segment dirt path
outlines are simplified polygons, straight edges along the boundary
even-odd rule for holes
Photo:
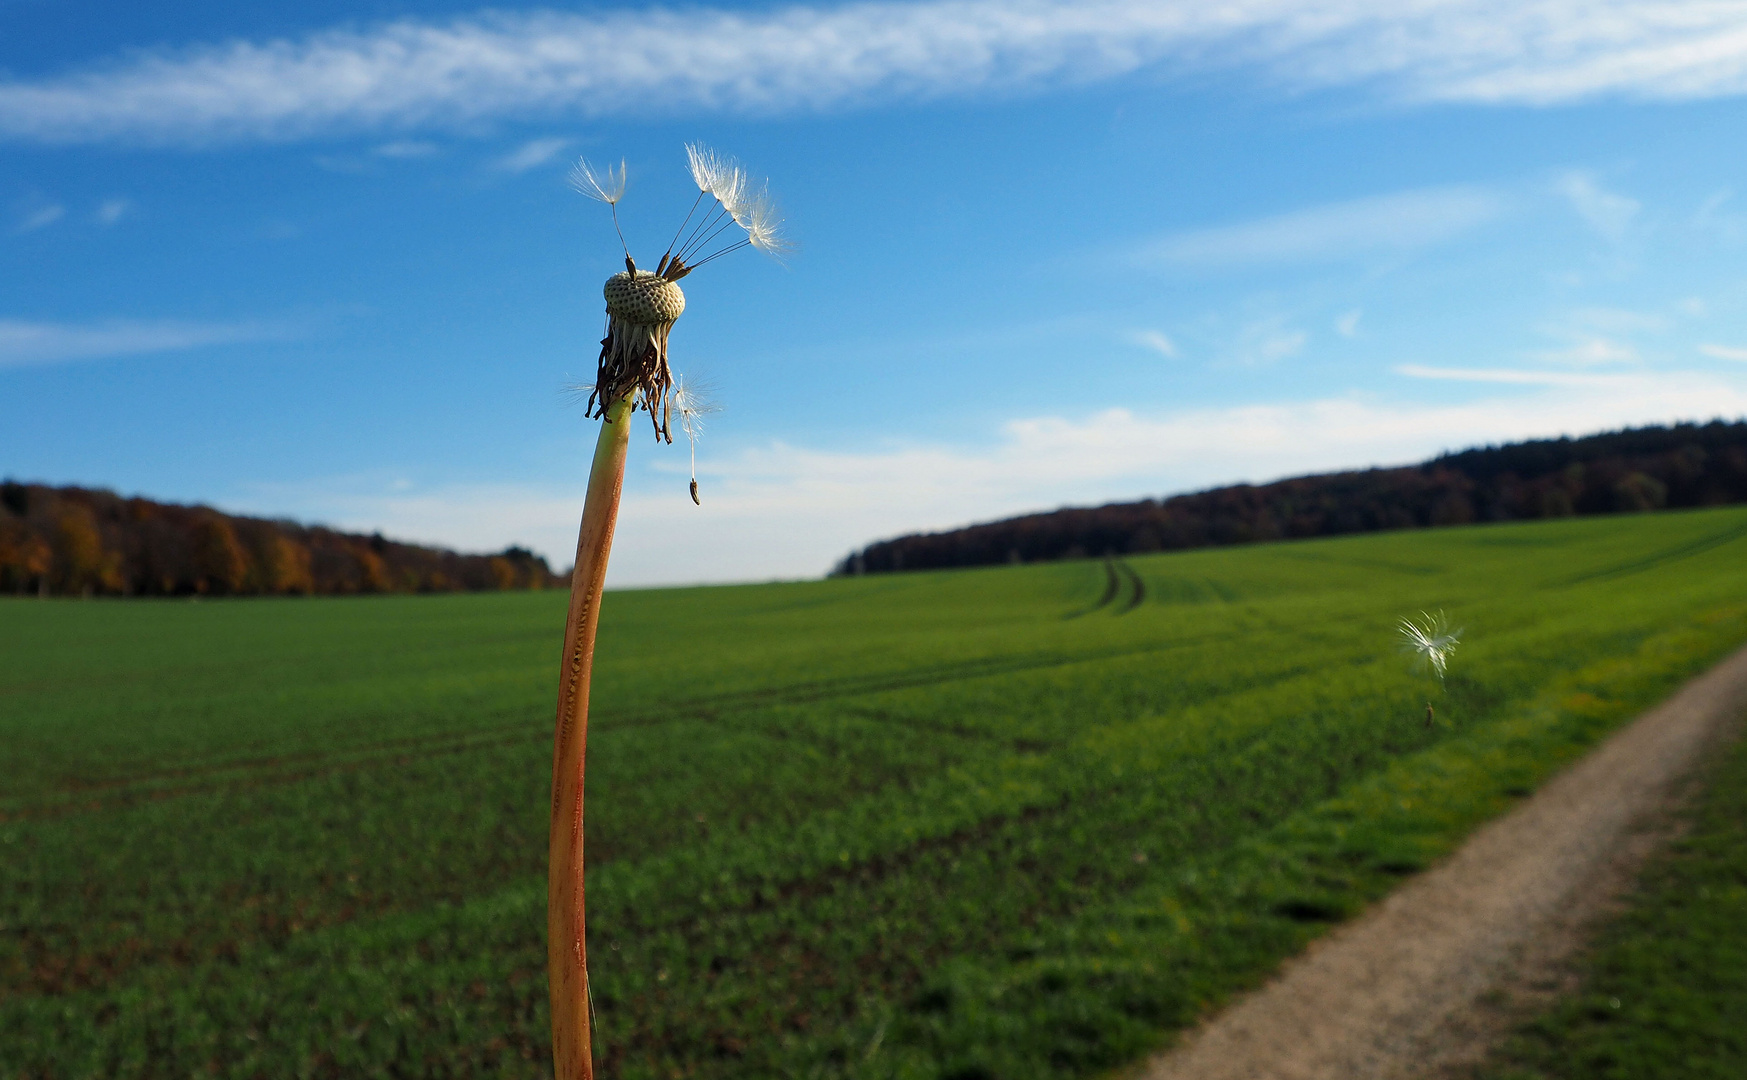
[[[1667,813],[1691,767],[1733,729],[1747,707],[1746,647],[1613,736],[1510,813],[1484,827],[1447,860],[1412,881],[1353,923],[1340,928],[1285,965],[1272,982],[1243,998],[1135,1072],[1146,1080],[1387,1080],[1446,1075],[1479,1057],[1516,1014],[1509,1002],[1556,990],[1565,961],[1583,939],[1583,928],[1628,886],[1638,863],[1668,835]]]

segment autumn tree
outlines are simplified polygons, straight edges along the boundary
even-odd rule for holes
[[[196,588],[199,592],[229,595],[241,592],[249,571],[248,560],[229,522],[223,517],[211,511],[198,515],[192,530],[194,565],[197,578]]]

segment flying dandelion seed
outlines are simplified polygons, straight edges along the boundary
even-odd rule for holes
[[[673,442],[669,419],[675,411],[692,450],[691,498],[698,503],[695,454],[704,416],[716,409],[701,387],[674,378],[668,366],[668,338],[687,301],[676,282],[704,264],[747,246],[775,256],[787,248],[779,233],[780,222],[765,186],[755,189],[742,166],[695,143],[686,147],[690,169],[700,192],[653,272],[638,269],[618,222],[617,207],[626,189],[626,165],[599,170],[580,160],[569,177],[577,192],[609,206],[624,256],[625,270],[610,277],[602,288],[608,314],[595,380],[587,389],[587,416],[602,418],[584,504],[566,627],[555,736],[549,845],[548,958],[554,1080],[593,1080],[593,1017],[586,951],[583,839],[583,788],[589,690],[607,563],[623,487],[631,415],[638,407],[649,411],[658,441]]]
[[[1444,684],[1449,658],[1459,644],[1462,628],[1450,629],[1447,618],[1442,611],[1432,614],[1422,611],[1418,620],[1409,617],[1399,620],[1397,627],[1401,640],[1402,650],[1414,656],[1414,666],[1417,671],[1430,670],[1435,676],[1441,689]],[[1426,707],[1426,723],[1429,728],[1435,718],[1432,704],[1428,701]]]
[[[694,380],[688,382],[683,375],[677,377],[670,398],[673,411],[679,414],[682,431],[687,438],[690,450],[690,495],[695,504],[701,505],[696,474],[696,445],[704,429],[706,416],[722,410],[713,398],[714,386]]]
[[[1434,615],[1422,611],[1418,622],[1411,618],[1402,618],[1397,625],[1402,640],[1403,651],[1414,654],[1416,670],[1431,670],[1442,684],[1446,675],[1448,659],[1459,643],[1462,629],[1450,630],[1446,616],[1440,611]]]

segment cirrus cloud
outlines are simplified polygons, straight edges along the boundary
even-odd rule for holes
[[[0,368],[89,360],[273,339],[285,336],[285,328],[256,323],[216,323],[169,320],[115,320],[86,324],[39,322],[0,318]]]
[[[232,139],[287,139],[361,130],[463,125],[483,119],[539,115],[620,116],[704,111],[767,112],[804,111],[982,93],[1030,92],[1151,71],[1246,70],[1283,90],[1366,85],[1392,101],[1548,105],[1609,95],[1670,101],[1736,95],[1747,89],[1747,2],[1732,0],[1256,0],[1214,5],[1199,0],[887,0],[747,13],[708,8],[627,10],[599,14],[486,12],[446,21],[404,20],[284,38],[159,49],[45,78],[0,81],[0,137],[50,143],[109,141],[192,143]]]

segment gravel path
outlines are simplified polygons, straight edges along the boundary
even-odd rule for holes
[[[1669,833],[1667,814],[1693,764],[1733,730],[1747,707],[1747,647],[1617,733],[1510,813],[1484,827],[1453,855],[1285,965],[1273,981],[1238,1001],[1135,1073],[1146,1080],[1376,1080],[1447,1075],[1478,1059],[1516,1014],[1508,1005],[1557,990],[1567,957],[1583,942],[1584,928],[1631,884],[1634,869]]]

